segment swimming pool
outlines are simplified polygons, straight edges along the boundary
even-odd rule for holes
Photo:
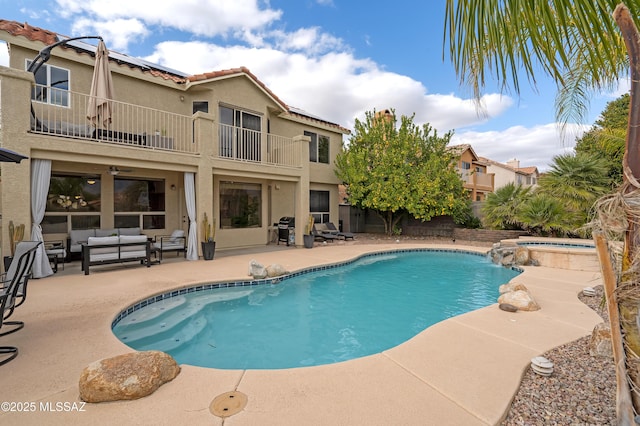
[[[335,363],[380,352],[404,342],[437,322],[496,302],[499,285],[507,282],[520,272],[492,264],[486,257],[473,253],[442,250],[406,250],[368,255],[349,263],[316,268],[309,272],[297,273],[274,284],[270,280],[204,285],[173,291],[144,300],[120,313],[113,323],[113,332],[124,343],[137,350],[162,350],[172,355],[179,363],[225,369],[278,369]]]

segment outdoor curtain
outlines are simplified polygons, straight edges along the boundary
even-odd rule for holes
[[[198,250],[197,225],[197,221],[195,191],[195,180],[194,173],[188,172],[184,174],[184,178],[185,198],[188,216],[189,216],[189,226],[187,246],[187,260],[198,260]]]
[[[42,233],[41,223],[45,214],[51,174],[51,160],[33,159],[31,162],[31,196],[32,224],[31,240],[36,241],[44,241]],[[34,278],[41,278],[49,276],[53,274],[45,249],[44,244],[41,244],[36,251],[32,272]]]

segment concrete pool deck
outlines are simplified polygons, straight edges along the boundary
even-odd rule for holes
[[[32,403],[33,412],[0,412],[0,423],[26,425],[112,424],[147,425],[203,424],[232,426],[239,425],[490,425],[499,423],[508,409],[530,359],[552,348],[590,334],[594,326],[602,320],[596,313],[578,300],[577,295],[584,287],[601,284],[600,273],[541,267],[525,267],[525,272],[512,280],[525,284],[542,307],[541,311],[510,313],[499,310],[496,304],[436,324],[403,344],[378,354],[337,364],[284,370],[217,370],[184,365],[178,377],[149,396],[138,400],[84,405],[83,411],[56,411],[56,402],[80,405],[78,383],[82,369],[91,362],[132,351],[111,333],[110,324],[120,311],[141,299],[167,290],[201,282],[246,279],[249,261],[254,259],[265,265],[279,263],[291,271],[315,265],[341,262],[369,252],[406,248],[447,248],[485,253],[489,249],[455,244],[407,243],[359,244],[335,243],[310,249],[290,248],[220,257],[208,262],[172,261],[146,268],[138,265],[96,268],[88,277],[69,264],[65,271],[48,278],[30,281],[27,302],[14,313],[15,320],[25,320],[24,330],[0,338],[0,344],[19,347],[19,357],[0,368],[0,401],[9,402],[16,408],[25,403]],[[215,396],[236,390],[247,395],[248,403],[241,413],[223,419],[211,414],[209,407]]]

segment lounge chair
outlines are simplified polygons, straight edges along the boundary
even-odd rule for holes
[[[8,270],[4,275],[2,283],[2,290],[0,293],[0,329],[5,325],[9,325],[14,326],[10,331],[0,333],[0,336],[12,333],[22,328],[25,324],[20,321],[5,321],[14,311],[15,307],[21,305],[26,298],[26,291],[27,283],[35,257],[35,251],[42,242],[36,241],[24,241],[17,244],[16,248],[16,252]],[[0,346],[0,357],[5,357],[0,360],[0,365],[4,365],[18,356],[18,348],[11,346]]]
[[[314,225],[312,229],[312,235],[314,236],[314,240],[326,242],[327,241],[333,242],[334,240],[338,239],[338,236],[327,232],[323,232],[316,229],[316,225]]]
[[[159,254],[159,259],[161,263],[164,251],[176,251],[177,256],[181,251],[186,258],[187,247],[186,242],[186,238],[184,230],[174,230],[171,235],[163,236],[156,236],[154,248],[158,250]]]
[[[339,237],[341,237],[346,240],[349,239],[354,239],[354,234],[349,232],[343,232],[338,230],[332,222],[328,222],[325,224],[329,231],[333,233]]]

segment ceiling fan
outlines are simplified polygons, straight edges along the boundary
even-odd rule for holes
[[[118,167],[114,166],[110,166],[107,172],[113,176],[115,176],[121,173],[129,173],[133,171],[130,169],[122,169]]]

